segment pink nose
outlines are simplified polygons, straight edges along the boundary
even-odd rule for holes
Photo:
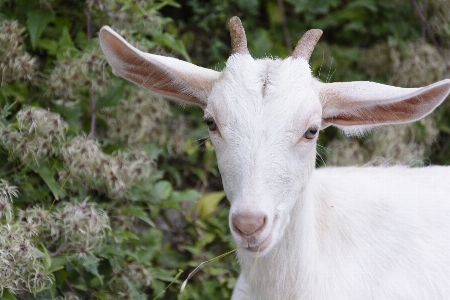
[[[260,214],[246,213],[242,213],[238,214],[232,214],[232,229],[244,239],[249,239],[255,236],[261,232],[264,228],[266,224],[266,217]]]

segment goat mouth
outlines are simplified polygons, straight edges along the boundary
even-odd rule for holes
[[[278,215],[275,215],[274,220],[272,227],[272,229],[268,236],[267,236],[263,242],[256,246],[251,247],[249,244],[245,249],[251,252],[260,252],[266,249],[271,244],[272,240],[272,235],[275,225],[276,224],[278,219]]]
[[[244,248],[247,250],[251,252],[260,252],[264,250],[270,245],[272,238],[271,239],[272,233],[270,233],[268,237],[260,244],[257,246],[251,247],[249,246]]]

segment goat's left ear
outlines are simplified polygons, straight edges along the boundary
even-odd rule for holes
[[[356,129],[380,125],[412,122],[420,119],[432,112],[435,108],[441,104],[450,92],[450,80],[446,79],[421,88],[402,88],[380,84],[372,82],[358,82],[318,83],[319,96],[323,109],[323,118],[324,126],[331,125],[335,125],[345,130],[347,126],[352,132],[352,127]]]
[[[196,104],[202,107],[206,106],[207,98],[215,81],[219,79],[220,73],[212,70],[200,67],[190,63],[173,58],[145,53],[132,46],[108,26],[104,26],[99,33],[100,43],[103,51],[108,61],[114,70],[121,76],[128,80],[138,84],[154,92],[169,98]]]

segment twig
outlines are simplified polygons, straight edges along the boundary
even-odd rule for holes
[[[292,53],[292,45],[291,38],[287,24],[287,22],[283,0],[278,0],[278,4],[280,11],[282,19],[282,24],[285,42],[287,50],[289,55]]]
[[[92,35],[91,32],[91,13],[88,6],[86,4],[86,16],[87,38],[89,40],[91,40]]]
[[[54,252],[49,253],[49,256],[52,257],[58,256],[60,254],[67,244],[67,240],[65,239],[62,244],[58,247],[58,249]]]

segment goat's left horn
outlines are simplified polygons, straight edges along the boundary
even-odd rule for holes
[[[311,29],[306,32],[299,41],[296,46],[291,56],[296,59],[298,58],[302,58],[309,62],[312,53],[315,47],[323,32],[319,29]]]
[[[230,31],[231,41],[232,50],[232,54],[238,53],[243,54],[249,54],[249,52],[247,48],[247,41],[246,37],[245,32],[240,19],[236,16],[234,16],[229,20],[228,25]]]

